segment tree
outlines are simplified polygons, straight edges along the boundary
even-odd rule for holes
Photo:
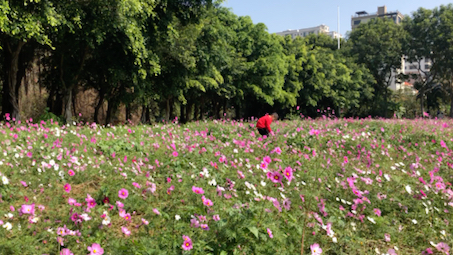
[[[49,37],[49,33],[66,22],[65,17],[60,14],[55,6],[55,1],[35,1],[17,0],[13,1],[7,0],[2,0],[0,3],[0,37],[2,50],[3,64],[2,76],[3,78],[2,115],[9,113],[15,120],[20,120],[19,97],[18,93],[23,75],[21,76],[20,67],[25,68],[27,59],[22,57],[23,50],[27,46],[34,43],[44,45],[51,47],[52,43]],[[33,48],[28,50],[33,52]]]
[[[384,103],[384,116],[387,116],[388,101],[390,92],[389,87],[394,80],[397,79],[396,71],[402,67],[403,44],[406,34],[402,26],[395,24],[391,19],[383,18],[378,18],[362,24],[351,32],[349,40],[351,44],[351,55],[356,58],[358,64],[364,64],[370,71],[376,81],[374,89],[376,96],[382,96]]]

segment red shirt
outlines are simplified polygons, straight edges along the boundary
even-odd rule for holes
[[[270,125],[271,124],[273,119],[272,116],[268,115],[266,115],[262,117],[258,120],[256,127],[260,129],[265,128],[270,132],[272,132]]]

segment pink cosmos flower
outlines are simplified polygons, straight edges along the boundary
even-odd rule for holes
[[[375,214],[380,217],[381,215],[381,210],[377,208],[375,208],[374,211]]]
[[[270,152],[273,153],[278,153],[276,154],[280,155],[282,151],[280,148],[281,147],[276,147],[273,151]]]
[[[220,220],[220,216],[217,214],[218,215],[214,215],[213,218],[214,221],[219,221]]]
[[[209,206],[207,207],[213,206],[213,202],[209,199],[205,198],[205,196],[202,196],[202,201],[204,205]]]
[[[141,188],[141,185],[135,182],[133,182],[132,185],[137,188]]]
[[[271,229],[267,228],[267,232],[270,238],[273,238],[273,235]]]
[[[117,204],[118,208],[123,208],[124,206],[124,204],[119,201],[116,201],[116,206]]]
[[[28,186],[26,182],[22,181],[20,181],[23,186],[26,187]]]
[[[390,242],[391,241],[390,234],[386,233],[384,236],[384,240],[387,242]]]
[[[60,255],[74,255],[69,249],[65,248],[60,251]]]
[[[64,185],[64,188],[65,192],[70,193],[71,189],[72,189],[70,183],[69,185],[68,183]]]
[[[141,219],[143,224],[148,225],[149,225],[149,221],[146,220],[142,218],[143,219]]]
[[[269,164],[273,161],[272,160],[269,156],[265,156],[263,159],[263,163],[264,162],[268,164]]]
[[[153,211],[155,214],[160,215],[160,213],[157,208],[154,208]]]
[[[441,242],[437,244],[436,249],[441,252],[447,254],[449,254],[450,248],[446,243],[442,242]]]
[[[186,250],[187,251],[191,250],[193,247],[192,240],[187,236],[183,235],[183,239],[184,241],[182,245],[182,249]]]
[[[173,151],[172,155],[175,157],[177,157],[179,155],[177,151]]]
[[[71,168],[69,171],[68,169],[68,173],[70,176],[74,176],[75,174],[75,173]]]
[[[96,206],[96,202],[94,198],[93,198],[88,194],[87,193],[87,198],[84,200],[88,203],[87,204],[88,209],[93,208]]]
[[[286,167],[283,174],[284,174],[284,177],[289,181],[287,182],[291,182],[293,178],[293,171],[291,167]]]
[[[131,231],[127,229],[127,227],[122,226],[121,229],[123,233],[127,236],[129,236],[131,233]]]
[[[275,172],[271,174],[271,181],[274,183],[281,183],[282,177],[280,173],[279,172]]]
[[[130,221],[131,220],[131,216],[130,213],[126,213],[123,217],[126,221]]]
[[[29,214],[34,215],[35,211],[35,205],[34,203],[30,205],[23,204],[23,206],[22,204],[20,211],[18,211],[22,214]]]
[[[95,243],[94,242],[91,246],[87,247],[88,251],[90,251],[90,254],[88,255],[100,255],[104,254],[104,250],[99,244]]]
[[[319,245],[320,244],[315,243],[311,245],[310,244],[310,249],[312,253],[310,254],[314,255],[317,255],[322,254],[322,250]]]
[[[118,194],[119,198],[124,199],[126,199],[128,196],[128,190],[123,188],[120,190],[119,190]]]
[[[198,187],[192,186],[192,191],[197,194],[204,194],[204,190],[202,188]]]

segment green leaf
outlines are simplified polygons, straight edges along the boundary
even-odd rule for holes
[[[258,233],[258,229],[255,227],[248,227],[248,228],[250,231],[251,232],[254,234],[257,239],[259,239]]]

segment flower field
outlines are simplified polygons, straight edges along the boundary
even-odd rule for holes
[[[453,120],[403,120],[335,119],[322,118],[315,120],[289,121],[273,123],[274,136],[263,140],[254,128],[254,123],[221,120],[168,125],[102,127],[94,125],[60,126],[56,123],[3,123],[0,127],[1,148],[0,153],[1,192],[0,209],[0,254],[283,254],[449,254],[452,244],[453,222]]]

